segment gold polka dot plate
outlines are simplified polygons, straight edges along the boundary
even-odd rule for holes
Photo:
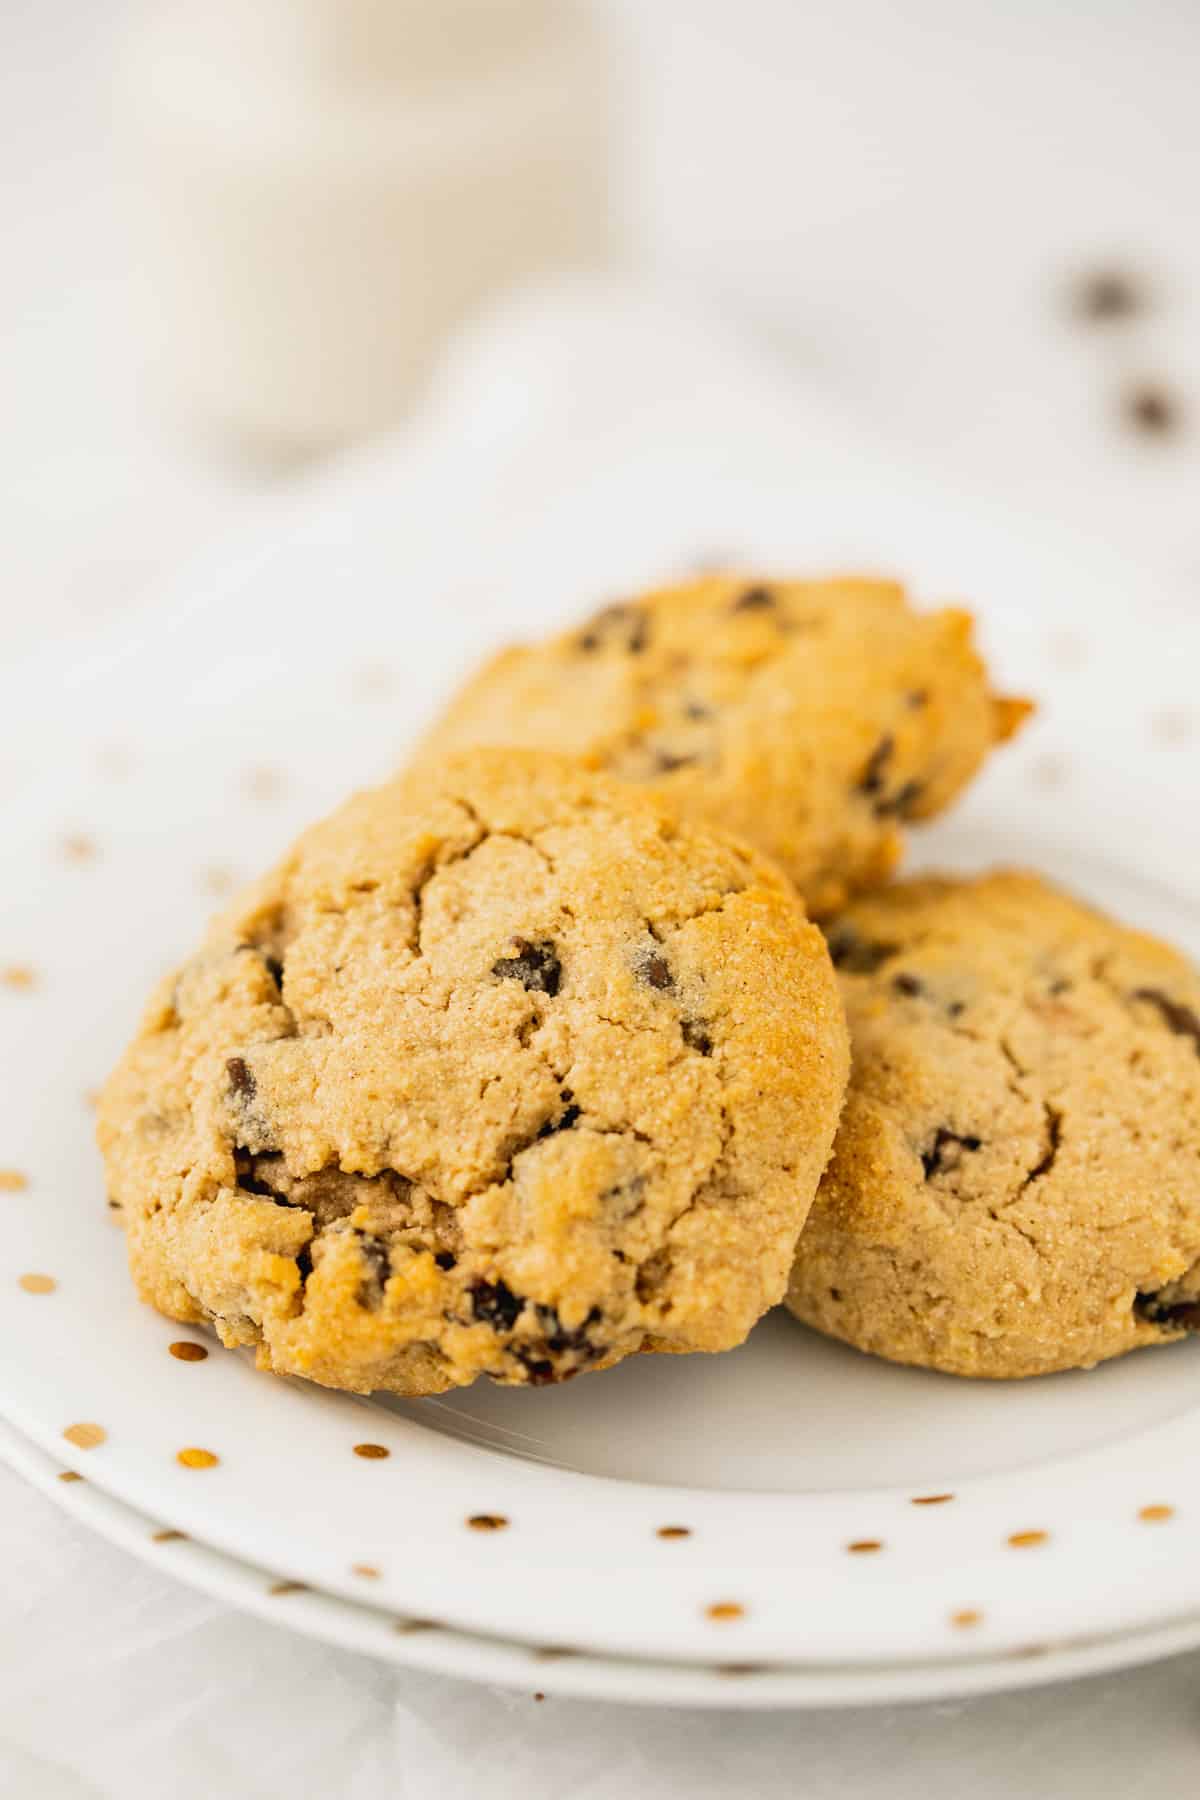
[[[469,384],[445,394],[446,428],[437,455],[383,449],[269,508],[256,535],[67,669],[49,656],[0,673],[0,711],[22,779],[5,794],[6,877],[0,892],[0,1208],[0,1414],[51,1464],[86,1478],[54,1486],[61,1503],[183,1535],[153,1547],[182,1574],[320,1634],[455,1672],[499,1679],[510,1655],[534,1687],[715,1704],[817,1704],[1018,1684],[1200,1642],[1200,1339],[1138,1353],[1094,1370],[1015,1383],[968,1383],[866,1359],[775,1314],[727,1356],[640,1357],[561,1387],[525,1391],[486,1385],[426,1402],[358,1399],[256,1372],[250,1359],[137,1304],[102,1188],[89,1099],[133,1026],[145,990],[192,942],[217,890],[270,861],[305,820],[393,766],[458,671],[493,645],[698,561],[718,543],[747,567],[896,569],[928,601],[968,594],[1002,682],[1042,700],[1041,717],[918,847],[912,860],[965,869],[1017,859],[1200,953],[1200,845],[1189,825],[1200,784],[1200,721],[1192,728],[1200,626],[1156,607],[1152,584],[1080,546],[960,501],[827,439],[809,456],[762,406],[746,401],[744,458],[650,419],[634,453],[587,467],[547,393],[537,480],[506,450],[503,486],[473,466],[469,533],[447,443]]]

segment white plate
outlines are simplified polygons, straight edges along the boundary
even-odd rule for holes
[[[393,1617],[379,1610],[279,1579],[274,1573],[228,1556],[139,1513],[55,1461],[7,1425],[0,1423],[0,1460],[70,1514],[145,1563],[234,1606],[317,1639],[395,1664],[518,1689],[639,1704],[751,1710],[870,1705],[1043,1685],[1168,1656],[1194,1644],[1197,1622],[1111,1638],[1025,1647],[1001,1657],[956,1658],[952,1663],[840,1668],[815,1664],[799,1667],[733,1664],[707,1666],[609,1657],[486,1638],[409,1616]]]
[[[36,659],[0,690],[18,761],[58,700],[52,747],[8,807],[0,959],[38,972],[31,989],[0,987],[0,1164],[29,1173],[29,1191],[7,1195],[0,1255],[0,1339],[6,1416],[120,1498],[235,1556],[349,1599],[495,1636],[646,1659],[907,1668],[929,1694],[955,1688],[945,1669],[1065,1640],[1125,1638],[1131,1659],[1147,1631],[1200,1643],[1200,1343],[1147,1353],[1084,1375],[978,1386],[871,1362],[774,1318],[729,1358],[643,1358],[549,1394],[477,1388],[438,1402],[373,1404],[262,1376],[232,1353],[185,1364],[166,1352],[184,1333],[135,1304],[104,1209],[84,1099],[132,1027],[147,981],[193,941],[216,872],[252,873],[304,819],[389,766],[454,669],[497,637],[716,548],[800,569],[848,561],[899,568],[928,597],[965,589],[985,614],[989,646],[1006,677],[1051,698],[1044,720],[994,766],[953,820],[925,838],[924,861],[1027,860],[1198,950],[1199,847],[1185,832],[1200,756],[1186,701],[1200,636],[1185,620],[1151,622],[1152,603],[1086,547],[1030,536],[814,432],[805,451],[774,388],[689,425],[687,388],[638,389],[639,427],[631,437],[612,373],[579,450],[579,409],[544,407],[535,441],[494,430],[464,454],[451,398],[426,448],[368,456],[265,521],[262,535],[155,622],[113,640],[67,675]],[[61,1434],[78,1423],[102,1425],[104,1444],[78,1451]],[[217,1452],[215,1467],[181,1467],[185,1447]],[[63,834],[88,838],[95,857],[64,852]],[[26,1292],[26,1274],[52,1276],[53,1293]],[[387,1460],[355,1456],[362,1441],[387,1447]],[[507,1520],[499,1530],[471,1528],[479,1514]]]

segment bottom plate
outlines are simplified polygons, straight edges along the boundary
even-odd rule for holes
[[[600,1656],[497,1640],[408,1617],[397,1617],[289,1582],[151,1520],[56,1463],[9,1426],[0,1421],[0,1460],[75,1518],[142,1561],[221,1601],[318,1640],[398,1665],[515,1689],[652,1706],[771,1710],[866,1706],[941,1699],[1045,1685],[1162,1659],[1200,1646],[1200,1616],[1181,1620],[1168,1627],[1098,1639],[1029,1647],[1003,1656],[896,1667],[693,1665]]]

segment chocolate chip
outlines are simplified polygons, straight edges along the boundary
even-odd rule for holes
[[[269,1178],[272,1169],[281,1166],[281,1159],[277,1157],[254,1157],[242,1147],[237,1145],[234,1152],[234,1159],[237,1184],[240,1190],[261,1197],[269,1198],[278,1204],[292,1205],[285,1194],[272,1184]]]
[[[658,749],[654,754],[654,768],[657,773],[670,773],[682,768],[696,765],[700,760],[697,755],[676,753]]]
[[[546,1120],[536,1134],[536,1138],[540,1140],[573,1127],[581,1116],[581,1108],[573,1102],[573,1096],[570,1089],[564,1087],[560,1094],[560,1100],[563,1110],[555,1117]]]
[[[636,967],[638,978],[647,985],[659,991],[670,991],[674,985],[674,980],[668,963],[662,955],[651,952],[642,957]]]
[[[907,703],[911,710],[921,710],[929,703],[930,695],[927,689],[911,690],[907,695]]]
[[[546,1347],[553,1352],[584,1351],[594,1357],[599,1354],[589,1342],[587,1336],[589,1328],[600,1320],[601,1314],[599,1307],[593,1306],[580,1326],[568,1329],[563,1326],[557,1311],[553,1306],[538,1304],[536,1308],[537,1317],[545,1338]]]
[[[1181,422],[1181,408],[1176,398],[1163,386],[1147,382],[1129,388],[1124,398],[1123,407],[1126,419],[1134,428],[1146,435],[1164,437],[1175,431]]]
[[[617,648],[634,655],[642,653],[649,643],[649,619],[644,607],[626,604],[608,606],[596,614],[577,639],[578,648],[585,653],[593,653],[605,648]]]
[[[568,1378],[567,1374],[558,1375],[552,1362],[547,1359],[534,1357],[525,1347],[518,1347],[513,1351],[517,1361],[524,1368],[530,1385],[535,1386],[549,1385]]]
[[[502,1280],[493,1284],[482,1280],[472,1285],[470,1296],[473,1314],[476,1319],[487,1324],[497,1331],[510,1332],[525,1305],[524,1299],[514,1294]]]
[[[912,997],[922,996],[925,991],[924,985],[919,978],[908,972],[901,972],[892,977],[892,986],[898,993]]]
[[[849,974],[871,975],[900,950],[900,944],[866,940],[848,922],[832,927],[827,939],[831,957],[835,967]]]
[[[554,998],[560,990],[561,966],[553,941],[545,940],[535,943],[517,937],[513,941],[516,952],[515,956],[498,959],[492,966],[491,974],[500,978],[519,980],[527,991],[538,991]]]
[[[712,717],[712,709],[703,703],[693,700],[685,703],[683,710],[686,718],[695,722],[704,721]]]
[[[457,1258],[449,1252],[439,1252],[433,1257],[438,1268],[444,1271],[452,1270],[456,1266]]]
[[[858,791],[868,795],[881,795],[885,787],[887,767],[894,753],[894,738],[886,733],[878,742],[868,758],[858,782]]]
[[[1134,1302],[1134,1313],[1147,1322],[1183,1331],[1200,1332],[1200,1300],[1164,1300],[1159,1292],[1138,1292]]]
[[[372,1234],[357,1234],[359,1250],[366,1265],[367,1273],[359,1288],[359,1303],[376,1309],[382,1300],[384,1286],[391,1273],[390,1259],[386,1245]]]
[[[1191,1038],[1198,1054],[1200,1054],[1200,1016],[1190,1007],[1173,999],[1164,991],[1154,988],[1142,988],[1135,991],[1133,997],[1149,1003],[1157,1008],[1172,1033]]]
[[[601,1197],[622,1220],[628,1218],[641,1209],[646,1183],[644,1175],[638,1173],[605,1189]],[[613,1252],[622,1262],[629,1261],[622,1251],[618,1250]]]
[[[777,605],[776,597],[770,589],[763,585],[754,585],[744,590],[731,604],[730,611],[737,612],[765,611],[773,609]]]
[[[255,1076],[246,1061],[240,1057],[231,1057],[226,1060],[225,1068],[231,1093],[244,1100],[252,1099],[256,1095],[257,1087]]]
[[[653,1301],[671,1276],[673,1264],[669,1253],[665,1250],[658,1250],[652,1254],[640,1265],[635,1280],[635,1291],[637,1299],[644,1304]]]
[[[875,815],[880,818],[892,816],[905,820],[912,818],[923,793],[923,785],[915,780],[908,780],[892,796],[879,799],[874,806]]]
[[[976,1152],[982,1147],[982,1140],[973,1134],[959,1135],[945,1128],[937,1128],[931,1147],[920,1154],[926,1180],[940,1173],[951,1171],[957,1167],[961,1159],[960,1152]]]
[[[1129,276],[1117,270],[1097,270],[1086,276],[1078,283],[1073,299],[1073,311],[1086,322],[1105,323],[1130,317],[1143,308],[1144,296],[1137,283]]]
[[[684,1044],[688,1047],[695,1050],[701,1055],[706,1057],[712,1054],[713,1042],[705,1021],[686,1019],[681,1022],[681,1031]]]

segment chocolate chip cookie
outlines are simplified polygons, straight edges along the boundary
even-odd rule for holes
[[[787,1303],[799,1318],[876,1355],[965,1375],[1007,1378],[1084,1366],[1200,1329],[1200,979],[1182,955],[1091,910],[1028,873],[994,873],[975,880],[915,879],[856,904],[829,929],[851,1025],[853,1073],[835,1151],[799,1246]]]
[[[679,822],[661,801],[552,757],[482,751],[361,795],[305,835],[281,864],[216,921],[201,951],[163,984],[103,1095],[98,1134],[141,1296],[175,1319],[212,1322],[227,1345],[255,1345],[262,1366],[350,1390],[431,1394],[487,1374],[504,1383],[541,1385],[607,1366],[636,1350],[724,1350],[783,1295],[795,1242],[828,1155],[848,1072],[846,1027],[827,947],[778,872],[708,828]]]
[[[931,817],[953,802],[995,744],[1011,735],[1029,710],[1027,703],[995,697],[972,641],[972,617],[959,609],[919,615],[894,583],[866,580],[783,582],[712,577],[607,608],[577,629],[538,645],[505,650],[468,682],[426,741],[427,753],[480,744],[514,744],[575,754],[591,766],[656,789],[679,810],[745,836],[779,860],[818,917],[885,880],[901,857],[903,824]]]

